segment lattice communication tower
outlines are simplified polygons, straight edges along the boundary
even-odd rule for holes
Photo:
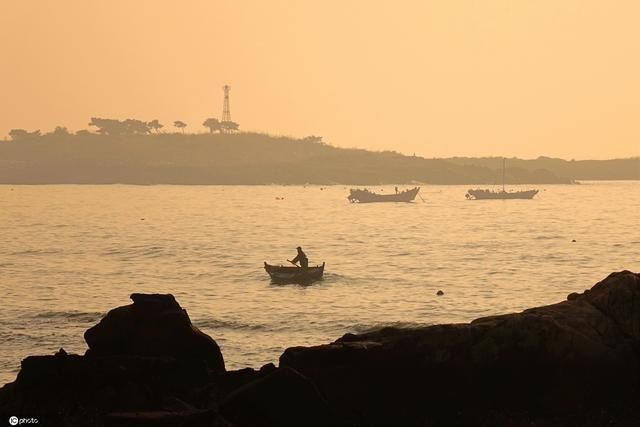
[[[229,85],[225,85],[224,87],[223,85],[224,95],[223,109],[222,116],[222,122],[231,122],[230,106],[230,102],[229,97],[230,87]]]

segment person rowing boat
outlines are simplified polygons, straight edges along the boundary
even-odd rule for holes
[[[295,265],[299,262],[301,267],[304,268],[308,268],[308,259],[306,255],[300,246],[299,246],[295,249],[297,249],[297,253],[296,257],[292,260],[287,260],[291,263]]]

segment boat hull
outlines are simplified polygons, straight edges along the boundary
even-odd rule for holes
[[[481,190],[468,190],[466,197],[473,200],[497,200],[520,199],[532,199],[538,192],[538,190],[517,191],[511,192],[503,191],[495,192],[497,191]]]
[[[390,194],[377,194],[367,190],[351,189],[350,194],[347,198],[351,203],[365,203],[388,202],[403,202],[405,203],[412,202],[418,194],[420,187],[415,187],[415,188],[398,193]]]
[[[322,279],[324,270],[325,262],[321,266],[309,267],[306,268],[294,266],[279,266],[271,265],[265,262],[264,265],[265,270],[274,282],[285,283],[310,283]]]

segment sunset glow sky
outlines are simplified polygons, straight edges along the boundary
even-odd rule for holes
[[[429,157],[497,155],[527,157],[546,155],[570,159],[628,157],[640,154],[640,1],[523,0],[449,1],[408,0],[392,2],[336,0],[317,1],[111,0],[4,0],[0,6],[0,138],[13,128],[50,130],[61,124],[75,130],[86,128],[91,117],[159,119],[170,132],[174,120],[186,121],[190,132],[204,132],[203,119],[221,116],[223,84],[231,85],[231,114],[242,129],[297,136],[320,135],[335,146],[387,149]]]

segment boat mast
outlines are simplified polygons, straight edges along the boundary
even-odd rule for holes
[[[503,158],[503,165],[502,182],[502,191],[505,192],[505,158]]]

